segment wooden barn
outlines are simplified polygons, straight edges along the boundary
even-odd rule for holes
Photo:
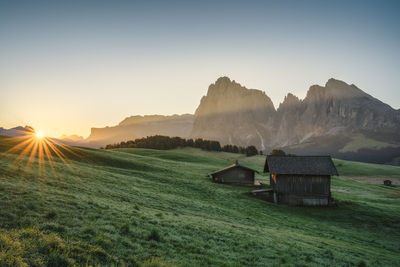
[[[330,204],[331,196],[330,188],[332,175],[338,175],[336,168],[330,156],[267,156],[264,168],[264,172],[270,172],[270,183],[273,194],[273,199],[275,203],[282,203],[292,205],[323,206]]]
[[[214,182],[230,184],[245,185],[254,185],[255,183],[255,172],[259,173],[257,171],[247,167],[240,165],[237,160],[236,163],[211,173],[212,178]]]

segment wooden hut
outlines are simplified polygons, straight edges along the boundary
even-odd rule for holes
[[[336,168],[330,156],[267,156],[264,168],[264,172],[270,172],[270,184],[272,189],[274,202],[292,205],[302,205],[319,206],[328,205],[331,200],[330,183],[331,185],[331,175],[338,175]]]
[[[214,182],[231,184],[244,185],[254,185],[255,183],[255,172],[259,173],[257,171],[247,167],[240,165],[237,160],[235,163],[224,168],[211,173],[212,178]]]
[[[391,180],[384,180],[384,185],[389,186],[391,186],[392,182]]]

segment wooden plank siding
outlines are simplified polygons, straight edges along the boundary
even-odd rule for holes
[[[215,175],[214,180],[216,182],[232,184],[254,185],[254,177],[255,179],[254,171],[249,170],[241,168],[233,168],[220,173],[219,173]]]
[[[290,175],[280,174],[276,176],[276,185],[271,177],[270,179],[270,183],[273,189],[279,192],[284,193],[291,193],[303,195],[313,194],[329,196],[330,188],[330,176],[326,175]]]
[[[277,200],[279,203],[283,203],[291,205],[328,205],[330,196],[330,181],[331,177],[328,175],[294,175],[280,174],[276,176],[276,184],[270,174],[270,183],[273,191],[277,193]]]

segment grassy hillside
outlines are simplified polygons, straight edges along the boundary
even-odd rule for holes
[[[394,144],[382,141],[373,139],[365,136],[366,135],[360,134],[356,134],[351,137],[351,141],[349,142],[343,147],[338,151],[343,153],[348,152],[357,152],[357,151],[362,148],[373,149],[379,150],[378,149],[389,147],[396,147],[400,146],[398,144]]]
[[[337,161],[341,177],[332,179],[332,194],[339,203],[338,207],[326,208],[293,207],[273,204],[249,195],[250,188],[211,183],[206,174],[232,163],[237,157],[242,164],[261,171],[265,158],[261,156],[246,158],[241,155],[186,149],[163,151],[140,149],[124,149],[109,151],[79,148],[60,149],[68,159],[66,163],[53,153],[53,160],[44,159],[40,162],[36,156],[27,166],[29,155],[19,156],[23,148],[7,153],[3,153],[20,142],[17,138],[0,137],[0,266],[33,265],[66,266],[74,264],[81,265],[171,266],[216,265],[232,266],[243,265],[255,266],[278,265],[379,265],[394,266],[400,261],[400,188],[366,184],[346,179],[344,175],[384,175],[390,177],[400,177],[400,168],[386,166]]]
[[[399,166],[388,165],[368,163],[359,162],[345,161],[346,160],[333,159],[340,176],[355,176],[378,177],[382,177],[389,178],[394,177],[399,178],[400,176],[399,174],[400,168]]]

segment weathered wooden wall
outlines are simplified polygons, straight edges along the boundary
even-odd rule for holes
[[[276,184],[272,178],[270,178],[270,184],[273,189],[277,194],[278,202],[293,205],[328,205],[330,194],[330,176],[326,175],[276,175]]]
[[[217,174],[216,178],[216,182],[226,183],[239,184],[254,184],[254,172],[252,171],[240,168],[235,168],[226,171],[222,173]]]
[[[283,193],[293,193],[305,195],[310,194],[329,195],[330,189],[330,176],[302,175],[277,175],[277,179],[276,188],[277,191]]]

